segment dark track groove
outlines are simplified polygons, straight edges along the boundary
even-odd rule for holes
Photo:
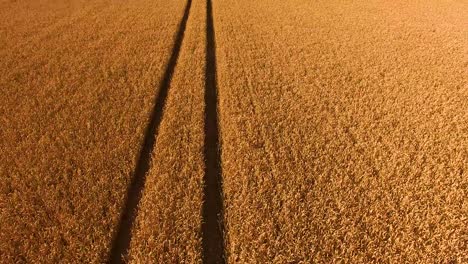
[[[216,52],[212,5],[211,0],[207,0],[206,43],[205,96],[205,127],[204,152],[205,164],[204,187],[204,200],[202,210],[203,221],[202,226],[202,235],[203,263],[208,264],[217,263],[225,263],[224,239],[222,184],[221,151],[219,139],[218,110],[218,98],[216,72]]]
[[[149,123],[146,129],[143,146],[140,152],[136,169],[131,183],[128,189],[126,199],[124,210],[122,212],[117,233],[114,238],[108,262],[111,263],[120,263],[124,262],[124,257],[127,256],[130,244],[132,227],[137,214],[137,208],[141,198],[141,193],[144,187],[146,178],[146,174],[148,170],[152,152],[154,147],[160,124],[163,116],[163,111],[170,84],[182,44],[191,6],[192,0],[187,0],[185,11],[176,34],[171,56],[166,67],[165,73],[160,85],[158,94],[155,100]]]

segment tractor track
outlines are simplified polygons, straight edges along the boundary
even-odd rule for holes
[[[225,263],[225,250],[224,235],[223,212],[222,179],[221,154],[220,136],[218,114],[218,100],[217,81],[216,52],[215,35],[213,17],[212,0],[207,0],[206,29],[206,47],[205,90],[205,131],[204,150],[205,164],[204,187],[204,200],[202,208],[202,215],[203,219],[202,226],[202,235],[203,263],[209,264],[214,263]]]
[[[163,112],[169,88],[179,55],[190,11],[192,0],[188,0],[177,32],[175,36],[174,44],[170,58],[166,67],[165,73],[160,85],[158,92],[145,134],[143,143],[138,160],[134,175],[128,189],[124,208],[120,216],[120,220],[116,234],[113,240],[108,263],[122,263],[128,252],[130,244],[132,228],[137,215],[137,208],[140,201],[150,163],[151,155],[155,145],[158,132],[163,116]]]
[[[206,34],[205,81],[204,98],[205,102],[204,131],[204,157],[205,163],[202,212],[202,253],[203,263],[225,263],[225,248],[224,237],[221,158],[220,136],[218,114],[218,97],[216,71],[216,52],[212,5],[211,0],[207,0]],[[114,238],[108,263],[122,263],[126,259],[130,245],[132,228],[137,215],[137,208],[141,198],[150,164],[151,154],[154,150],[160,124],[163,118],[163,112],[169,88],[181,48],[190,11],[192,0],[188,0],[185,9],[175,40],[173,50],[164,74],[145,135],[134,176],[128,190],[124,209],[121,215],[118,230]]]

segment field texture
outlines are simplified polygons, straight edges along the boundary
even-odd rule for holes
[[[214,0],[70,0],[0,0],[0,263],[416,263],[468,263],[468,2],[463,0],[396,1]]]
[[[185,1],[169,1],[157,2],[148,0],[126,1],[68,1],[30,1],[0,2],[1,57],[0,64],[0,179],[0,263],[21,263],[95,263],[104,261],[109,253],[113,234],[117,226],[125,198],[127,186],[132,176],[158,85],[170,55],[175,33],[183,13]]]
[[[201,210],[203,195],[203,131],[205,43],[205,1],[193,0],[191,4],[190,11],[179,57],[169,90],[163,118],[156,140],[154,151],[151,158],[151,165],[147,175],[146,184],[138,210],[137,224],[133,232],[130,253],[131,263],[201,263]]]
[[[410,3],[403,1],[214,1],[214,9],[218,57],[218,78],[223,153],[222,157],[228,263],[331,263],[335,262],[368,263],[464,263],[468,261],[468,127],[467,46],[467,3],[459,1],[430,1]]]

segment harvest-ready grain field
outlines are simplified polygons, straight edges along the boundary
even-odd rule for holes
[[[215,1],[214,8],[217,41],[221,131],[223,144],[222,155],[226,228],[226,252],[228,262],[325,263],[342,262],[375,263],[468,263],[468,88],[467,84],[468,8],[466,1],[428,1],[417,3],[378,1],[242,1]]]
[[[107,258],[124,203],[127,188],[134,171],[152,105],[172,49],[174,36],[184,11],[185,1],[171,1],[157,2],[149,0],[125,1],[99,1],[19,0],[0,3],[1,56],[0,63],[0,118],[1,122],[0,189],[0,263],[56,263],[99,262]]]
[[[216,0],[69,0],[0,0],[0,263],[294,263],[468,263],[468,2],[463,0],[396,1]]]

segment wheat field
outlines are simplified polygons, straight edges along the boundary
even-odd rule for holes
[[[95,0],[0,0],[0,263],[468,263],[468,2],[464,0],[395,1],[215,0]]]

